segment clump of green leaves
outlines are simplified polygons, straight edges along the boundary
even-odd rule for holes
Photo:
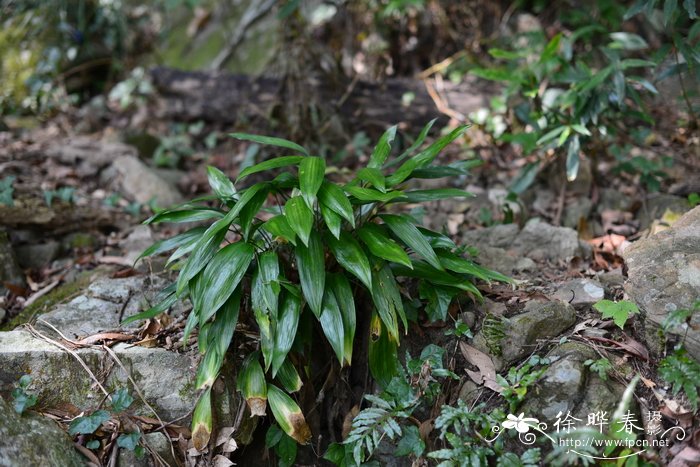
[[[30,375],[23,375],[18,381],[12,392],[13,406],[17,413],[22,414],[25,410],[34,406],[37,402],[37,396],[28,391],[32,379]]]
[[[603,319],[608,319],[612,318],[615,324],[622,329],[623,329],[627,321],[631,315],[638,314],[640,312],[636,304],[627,300],[622,300],[618,302],[614,302],[609,300],[601,300],[592,306],[601,313]]]
[[[308,359],[318,345],[305,330],[316,325],[341,366],[351,365],[358,313],[370,319],[369,369],[380,385],[386,386],[399,371],[397,352],[401,333],[408,331],[408,321],[403,302],[413,300],[398,278],[417,279],[436,292],[423,297],[441,317],[452,299],[460,294],[482,297],[474,281],[508,280],[505,276],[481,267],[465,256],[450,238],[416,225],[412,216],[396,213],[396,206],[471,195],[459,189],[410,189],[410,180],[466,174],[466,170],[455,166],[443,167],[433,163],[440,152],[465,132],[466,126],[456,128],[420,150],[434,122],[429,122],[410,148],[393,158],[391,145],[397,132],[395,126],[385,132],[372,151],[368,164],[346,183],[338,183],[326,175],[326,162],[297,144],[283,139],[245,134],[232,134],[239,139],[280,148],[280,156],[243,169],[234,183],[215,167],[208,168],[209,182],[214,194],[153,215],[146,223],[205,221],[209,223],[152,245],[142,257],[174,250],[168,262],[179,270],[178,280],[163,291],[160,304],[128,320],[144,319],[166,311],[175,301],[187,298],[194,304],[185,329],[185,343],[194,329],[198,327],[198,347],[203,356],[196,378],[196,387],[208,393],[220,371],[240,315],[255,322],[259,336],[259,356],[254,363],[262,369],[244,376],[256,379],[255,397],[259,398],[265,384],[270,410],[283,432],[302,444],[312,436],[300,408],[288,394],[292,392],[279,380],[282,369],[298,359],[289,360],[291,350]],[[193,416],[193,437],[197,448],[203,448],[211,435],[211,410],[209,397],[201,398]],[[280,174],[246,187],[244,181],[253,174],[269,173],[272,169],[282,169]],[[275,379],[284,389],[272,384]]]
[[[43,191],[43,195],[47,206],[51,207],[54,199],[56,198],[66,203],[74,203],[75,188],[71,187],[62,187],[56,190],[47,190]]]
[[[599,377],[603,380],[608,380],[608,374],[613,368],[612,363],[606,358],[601,358],[596,360],[590,359],[584,361],[584,365],[589,367],[591,371],[597,373]]]
[[[508,401],[510,413],[514,413],[527,394],[528,388],[538,380],[546,370],[550,362],[548,358],[542,358],[537,355],[533,355],[523,364],[518,367],[511,367],[505,377],[498,374],[496,376],[496,380],[504,389],[501,395]]]
[[[6,176],[0,180],[0,203],[8,206],[12,206],[14,202],[13,198],[14,190],[13,184],[17,177],[11,176]]]
[[[700,364],[695,360],[687,355],[683,349],[678,349],[674,353],[667,356],[660,362],[658,370],[660,377],[672,385],[672,391],[675,397],[682,390],[686,395],[694,410],[698,410],[698,403],[700,400],[699,390],[700,386]]]

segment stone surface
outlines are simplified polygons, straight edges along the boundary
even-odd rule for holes
[[[487,246],[477,247],[478,253],[477,258],[479,263],[484,266],[506,275],[510,275],[519,272],[535,270],[537,266],[532,259],[519,255],[514,252],[500,248]]]
[[[574,306],[586,306],[591,305],[603,299],[605,294],[604,288],[601,284],[594,280],[588,279],[575,279],[566,282],[560,285],[552,297],[554,299],[567,302]]]
[[[105,179],[112,175],[118,179],[117,184],[120,191],[128,198],[142,204],[146,204],[154,200],[158,206],[166,207],[183,201],[182,196],[178,190],[159,175],[156,171],[145,164],[136,155],[120,156],[114,161],[112,167],[113,173],[106,174]]]
[[[516,224],[503,224],[477,230],[470,230],[462,234],[462,244],[475,247],[480,250],[485,246],[500,248],[508,248],[515,240],[520,230]]]
[[[686,198],[663,193],[655,193],[648,196],[646,201],[646,205],[641,208],[638,215],[642,231],[650,227],[654,221],[663,217],[667,210],[677,214],[683,214],[687,212],[691,209],[689,204]]]
[[[634,243],[622,253],[628,268],[628,280],[625,284],[625,290],[632,300],[636,302],[648,323],[658,326],[662,323],[671,311],[690,308],[695,301],[700,300],[700,205],[684,215],[668,229]],[[700,313],[692,315],[689,329],[673,329],[676,334],[685,335],[685,347],[694,358],[700,360]]]
[[[46,151],[48,156],[56,158],[62,163],[72,165],[76,167],[78,173],[83,176],[87,176],[94,175],[117,159],[123,157],[135,157],[137,153],[136,149],[123,143],[113,142],[105,142],[86,136],[84,137],[70,137],[58,142]]]
[[[553,226],[537,219],[531,219],[525,226],[516,237],[511,247],[517,254],[524,255],[536,261],[549,261],[568,260],[574,256],[583,254],[583,250],[579,243],[577,231],[569,228]]]
[[[47,265],[61,254],[62,249],[62,245],[57,241],[49,239],[45,242],[20,246],[15,249],[17,259],[21,267],[26,268],[37,269]]]
[[[143,251],[152,245],[155,241],[150,227],[146,225],[138,225],[132,229],[131,233],[120,243],[120,246],[124,252],[123,255],[129,262],[133,264]]]
[[[4,282],[14,285],[22,287],[25,283],[24,275],[17,262],[14,252],[5,231],[0,230],[0,296],[5,295],[8,291],[3,285]]]
[[[590,198],[581,197],[577,197],[574,201],[568,204],[565,208],[562,223],[566,227],[576,229],[579,225],[581,219],[587,219],[591,212],[594,204]]]
[[[11,405],[0,397],[0,465],[9,467],[18,466],[46,466],[81,467],[85,465],[86,461],[73,447],[72,439],[52,420],[31,413],[17,414]]]
[[[503,337],[496,343],[492,337],[487,337],[482,328],[475,336],[473,342],[474,346],[480,350],[491,355],[498,370],[527,356],[534,350],[539,340],[553,338],[575,324],[576,316],[574,308],[567,303],[558,301],[544,302],[529,301],[523,313],[509,318],[502,319],[502,329]],[[495,355],[494,349],[496,346],[500,347],[500,355]]]

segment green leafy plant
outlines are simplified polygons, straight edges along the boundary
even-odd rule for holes
[[[612,318],[615,324],[622,330],[630,316],[630,315],[639,314],[639,310],[635,303],[626,300],[622,300],[618,302],[614,302],[609,300],[601,300],[592,306],[602,314],[602,318],[607,319]]]
[[[415,225],[413,217],[395,212],[394,206],[471,195],[458,189],[410,189],[409,180],[420,178],[438,178],[467,172],[463,169],[433,165],[440,151],[464,133],[466,126],[458,127],[419,151],[434,122],[428,123],[412,146],[393,159],[390,146],[397,132],[395,126],[386,131],[373,149],[367,165],[348,183],[337,183],[326,176],[326,162],[297,144],[280,138],[233,133],[236,138],[281,149],[284,155],[245,168],[234,183],[214,166],[207,170],[214,195],[154,214],[146,223],[209,221],[209,225],[195,228],[170,239],[156,243],[141,255],[146,256],[175,250],[168,261],[179,269],[178,280],[163,291],[163,302],[124,322],[152,317],[168,309],[175,301],[188,298],[194,306],[186,324],[184,342],[199,327],[198,344],[203,357],[196,378],[196,388],[205,391],[195,410],[193,420],[193,436],[197,449],[203,448],[211,435],[210,387],[218,375],[240,317],[253,321],[259,333],[259,357],[246,364],[255,368],[238,379],[245,395],[250,377],[256,381],[249,393],[262,412],[267,403],[281,429],[300,444],[307,442],[311,434],[300,408],[289,394],[271,383],[278,378],[293,348],[299,357],[309,358],[318,345],[328,346],[341,366],[351,365],[358,320],[369,323],[369,369],[380,385],[386,386],[399,371],[396,358],[402,326],[405,333],[409,327],[403,301],[411,297],[397,278],[416,279],[440,292],[443,305],[462,292],[479,299],[481,295],[474,281],[509,281],[506,277],[482,267],[462,255],[460,250],[449,237]],[[241,188],[248,176],[284,168],[279,176]],[[326,341],[321,343],[301,331],[315,325]]]
[[[22,414],[25,410],[34,406],[37,402],[37,396],[28,391],[32,379],[30,375],[23,375],[18,381],[12,392],[13,406],[17,413]]]
[[[498,374],[496,376],[496,380],[504,389],[501,395],[508,401],[510,413],[514,413],[527,394],[528,388],[538,380],[546,370],[550,360],[546,358],[542,358],[537,355],[533,355],[523,364],[519,367],[511,367],[505,377]]]
[[[608,373],[613,369],[612,363],[606,358],[601,358],[596,360],[590,359],[584,361],[584,365],[589,367],[591,371],[596,372],[601,379],[606,381],[608,378]]]
[[[692,208],[698,205],[700,205],[700,194],[696,193],[692,193],[688,195],[687,199],[690,206]]]
[[[673,394],[676,395],[682,390],[686,395],[694,410],[698,409],[700,382],[700,364],[695,360],[687,355],[683,349],[678,349],[672,354],[661,360],[658,370],[660,377],[671,384]]]
[[[11,176],[7,176],[0,180],[0,203],[8,206],[12,206],[14,201],[13,199],[14,189],[13,184],[17,177]]]
[[[51,206],[55,197],[66,203],[73,203],[74,201],[75,188],[71,187],[63,187],[56,190],[47,190],[43,191],[44,198],[47,206],[51,207]]]

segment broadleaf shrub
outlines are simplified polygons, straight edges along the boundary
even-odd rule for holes
[[[409,151],[392,160],[391,147],[397,127],[387,130],[376,145],[367,165],[349,183],[337,183],[327,176],[325,160],[310,155],[302,146],[277,138],[240,134],[231,135],[239,139],[276,146],[282,156],[243,170],[235,184],[216,168],[208,168],[209,181],[216,198],[205,197],[156,214],[145,223],[206,221],[209,227],[198,227],[156,244],[143,253],[147,256],[174,250],[168,262],[179,270],[177,281],[162,291],[159,304],[126,321],[152,317],[166,310],[178,300],[189,299],[194,307],[186,323],[184,343],[192,331],[198,328],[198,348],[203,355],[196,379],[197,390],[205,390],[193,416],[193,439],[198,450],[207,444],[212,429],[210,390],[222,367],[224,356],[234,336],[239,317],[257,325],[259,351],[248,355],[237,382],[253,413],[264,414],[268,403],[275,419],[286,434],[302,444],[312,436],[303,414],[289,393],[300,389],[300,372],[293,365],[300,360],[289,356],[312,347],[311,337],[301,330],[317,325],[341,367],[351,363],[359,320],[369,324],[369,369],[381,386],[387,384],[398,371],[397,350],[401,335],[409,331],[403,301],[411,295],[403,280],[414,280],[440,291],[443,306],[462,292],[481,298],[475,280],[506,281],[510,279],[473,262],[446,236],[415,225],[413,218],[392,208],[396,205],[471,195],[455,189],[410,190],[408,182],[440,167],[433,163],[442,149],[465,133],[467,126],[457,127],[422,150],[418,150],[434,122],[430,122]],[[253,173],[262,174],[274,169],[285,169],[281,174],[245,187],[236,186]],[[448,174],[467,173],[453,165]]]

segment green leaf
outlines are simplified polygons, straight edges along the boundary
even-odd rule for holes
[[[141,320],[149,319],[157,316],[167,311],[178,299],[178,297],[175,293],[175,287],[173,285],[171,294],[167,296],[161,301],[154,306],[144,311],[126,318],[121,322],[121,326],[125,326],[130,323]]]
[[[385,177],[379,169],[375,168],[362,168],[357,174],[357,178],[361,180],[369,183],[384,194],[386,192],[385,181]]]
[[[284,156],[282,157],[276,157],[244,169],[239,175],[237,179],[237,182],[250,175],[261,172],[273,169],[295,165],[296,165],[306,158],[302,156]]]
[[[407,158],[412,155],[415,150],[422,145],[432,127],[437,120],[436,118],[429,121],[424,127],[421,131],[419,135],[411,146],[404,151],[399,157],[390,162],[385,164],[384,168],[389,168],[399,164],[401,162]]]
[[[303,197],[306,201],[309,208],[313,208],[313,202],[324,180],[326,165],[324,159],[317,157],[307,157],[302,160],[299,166],[299,188]]]
[[[603,319],[612,318],[615,324],[623,329],[626,322],[630,315],[639,313],[638,307],[632,302],[624,300],[619,302],[615,302],[608,300],[601,300],[592,306],[601,313]]]
[[[369,202],[388,202],[403,195],[403,192],[399,191],[380,192],[380,191],[373,189],[346,185],[344,188],[345,191],[360,201]]]
[[[353,343],[356,330],[356,312],[354,303],[355,301],[350,285],[345,275],[339,273],[327,275],[326,282],[330,291],[334,296],[338,305],[342,318],[344,334],[344,347],[343,354],[345,362],[348,366],[352,363]]]
[[[639,67],[654,68],[657,64],[654,62],[649,60],[635,59],[625,59],[620,62],[620,65],[623,70],[630,68]]]
[[[324,221],[335,238],[339,239],[341,229],[342,219],[339,214],[329,208],[322,203],[319,205]]]
[[[272,363],[274,355],[274,347],[277,322],[274,316],[271,316],[259,309],[253,309],[255,319],[258,325],[260,337],[260,345],[262,354],[264,358],[265,367],[265,371],[268,371]]]
[[[398,317],[400,317],[405,329],[407,329],[407,322],[398,285],[390,267],[385,263],[380,270],[374,274],[371,292],[377,311],[392,339],[398,342],[399,338],[398,323]]]
[[[306,444],[309,440],[311,436],[310,428],[308,426],[300,409],[291,397],[275,386],[270,384],[268,387],[268,401],[272,412],[275,419],[284,432],[301,444]]]
[[[550,141],[554,139],[564,132],[568,127],[564,126],[560,126],[548,132],[540,138],[538,140],[536,144],[541,145]]]
[[[444,271],[440,271],[423,261],[413,261],[413,270],[409,269],[402,266],[398,266],[394,269],[397,275],[420,278],[432,283],[457,288],[466,292],[470,292],[476,296],[481,297],[479,290],[469,280],[452,275]]]
[[[202,280],[203,293],[201,298],[197,297],[195,301],[200,303],[196,307],[200,314],[200,321],[205,322],[228,300],[240,282],[247,270],[253,258],[255,250],[250,244],[243,242],[237,242],[221,249],[212,259],[203,272]]]
[[[210,186],[217,196],[222,199],[230,199],[236,196],[237,192],[231,180],[221,171],[217,168],[212,166],[207,166],[208,181]]]
[[[372,287],[372,278],[371,269],[367,257],[358,242],[347,232],[342,232],[339,240],[332,237],[327,237],[327,242],[335,258],[342,267],[355,276],[366,286],[369,291]]]
[[[695,0],[684,0],[683,5],[688,14],[690,19],[693,20],[697,18],[696,8],[695,4]]]
[[[321,187],[318,193],[318,197],[320,202],[344,218],[354,227],[355,224],[352,205],[342,189],[334,184],[328,182],[324,182]]]
[[[193,249],[193,253],[189,258],[178,276],[176,291],[178,297],[182,296],[190,280],[196,276],[209,262],[214,256],[219,249],[219,247],[225,236],[226,231],[220,230],[212,234],[211,229],[215,224],[209,228],[197,242]]]
[[[375,224],[368,224],[359,229],[358,234],[363,243],[367,246],[372,254],[380,258],[403,265],[407,267],[412,268],[410,259],[402,247],[398,245],[395,241],[391,240],[381,227]]]
[[[287,218],[283,215],[276,215],[264,223],[262,227],[275,237],[283,239],[285,241],[296,245],[296,234],[289,224]]]
[[[68,433],[72,436],[79,434],[92,434],[105,422],[111,418],[110,414],[104,410],[98,410],[89,416],[80,417],[72,421],[69,426]]]
[[[242,291],[242,287],[238,287],[217,313],[213,322],[212,322],[207,336],[209,341],[207,347],[210,351],[214,351],[223,356],[226,352],[232,340],[238,320],[239,314]]]
[[[276,376],[277,380],[287,392],[292,393],[299,391],[303,385],[303,383],[297,370],[289,359],[285,359]]]
[[[183,245],[194,244],[203,234],[206,230],[206,227],[196,227],[170,238],[156,242],[141,253],[139,257],[136,259],[135,263],[144,257],[152,256],[175,249]]]
[[[386,224],[396,237],[431,264],[434,267],[439,270],[443,269],[434,251],[428,242],[417,228],[406,215],[396,215],[384,214],[379,216]]]
[[[301,303],[299,298],[287,293],[285,293],[282,299],[278,317],[274,348],[272,359],[272,376],[275,377],[277,373],[282,366],[291,348],[296,336],[301,310]]]
[[[647,42],[640,36],[636,34],[624,32],[617,32],[609,34],[612,40],[613,38],[613,43],[609,46],[612,48],[620,48],[624,50],[639,50],[648,48]]]
[[[323,331],[342,366],[344,359],[345,340],[342,316],[334,294],[325,292],[323,300],[323,309],[319,319]]]
[[[309,155],[306,149],[295,143],[281,138],[266,136],[241,133],[231,133],[230,136],[240,140],[249,141],[265,145],[268,145],[280,147],[296,151],[307,156]]]
[[[476,195],[463,190],[450,188],[446,188],[444,189],[436,189],[418,190],[406,191],[403,196],[393,200],[393,202],[398,202],[419,203],[445,199],[459,197],[470,198]]]
[[[137,432],[128,433],[122,434],[117,438],[117,445],[122,448],[132,451],[136,449],[139,443],[141,437],[141,433]]]
[[[397,445],[394,455],[399,457],[411,455],[412,454],[419,458],[423,454],[427,446],[420,436],[418,426],[412,425],[404,428],[402,436]]]
[[[427,301],[425,311],[429,319],[433,322],[446,319],[450,303],[457,292],[454,288],[438,286],[422,280],[419,284],[419,292],[420,298]]]
[[[286,203],[284,209],[284,214],[291,228],[301,240],[304,244],[308,246],[309,238],[313,225],[314,218],[313,213],[306,203],[302,198],[297,196],[289,199]]]
[[[325,266],[323,245],[318,232],[314,231],[310,234],[308,246],[298,245],[295,251],[300,280],[303,296],[314,314],[319,317],[322,310],[322,303],[325,286]]]
[[[167,210],[161,211],[144,221],[144,224],[173,223],[195,222],[212,219],[213,218],[221,218],[225,215],[221,210],[212,208],[198,206],[189,209]]]
[[[558,33],[551,39],[543,51],[540,56],[540,63],[545,63],[555,57],[559,49],[560,41],[561,43],[562,34]]]
[[[581,93],[585,93],[601,85],[604,81],[608,79],[609,75],[614,71],[614,67],[611,65],[601,70],[591,76],[593,77],[586,80],[583,80],[576,84],[577,89]]]
[[[369,347],[369,365],[371,373],[377,383],[384,388],[388,387],[391,380],[399,372],[397,351],[398,343],[390,337],[382,321],[376,313],[373,313],[370,326]]]
[[[580,144],[578,135],[575,135],[569,142],[567,150],[566,168],[567,180],[572,183],[576,178],[578,173],[579,167],[579,158]]]
[[[269,192],[269,185],[266,185],[256,192],[254,196],[246,204],[241,210],[239,216],[239,224],[242,230],[244,240],[248,241],[253,220],[266,200]]]
[[[663,23],[666,28],[672,20],[677,8],[677,0],[665,0],[663,7]]]
[[[392,143],[396,135],[397,125],[394,125],[385,131],[385,132],[381,137],[374,149],[367,167],[370,168],[380,168],[385,162],[390,152]]]
[[[517,81],[517,77],[512,71],[505,68],[474,68],[468,71],[470,73],[481,78],[494,81]]]
[[[267,251],[258,256],[258,266],[255,271],[253,278],[251,289],[251,299],[253,310],[260,310],[273,317],[277,317],[278,303],[278,296],[280,291],[279,278],[280,271],[277,253],[273,251]]]
[[[126,388],[120,388],[111,395],[111,403],[112,409],[116,412],[122,412],[130,407],[134,400]]]

